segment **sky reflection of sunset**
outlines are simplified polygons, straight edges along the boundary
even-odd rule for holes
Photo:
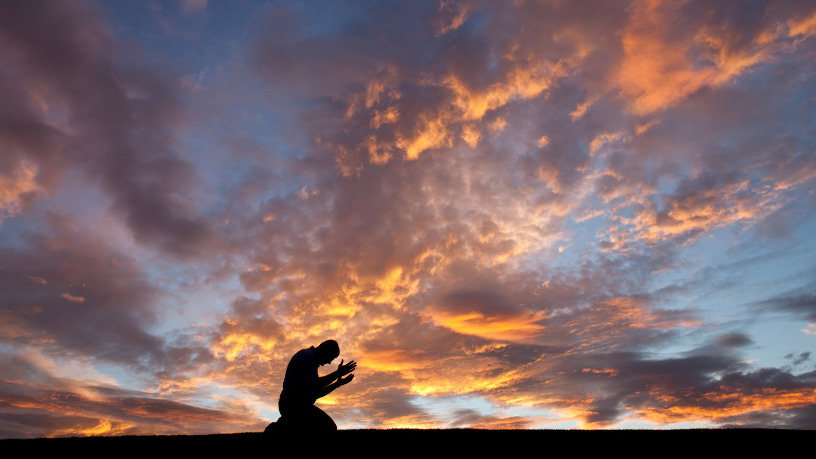
[[[193,1],[115,2],[38,0],[0,3],[0,296],[0,437],[257,431],[278,417],[277,402],[287,361],[298,349],[336,338],[343,359],[359,362],[354,382],[318,402],[342,427],[488,428],[734,426],[816,428],[816,263],[816,118],[816,2],[665,0],[592,1],[240,2]]]

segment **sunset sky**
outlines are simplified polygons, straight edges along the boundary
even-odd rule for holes
[[[354,381],[317,402],[343,428],[675,428],[741,426],[816,429],[816,8],[815,1],[601,0],[438,1],[13,0],[0,2],[0,438],[72,435],[171,434],[258,431],[279,417],[277,403],[287,361],[300,349],[336,338],[342,355],[320,374],[335,370],[340,358],[359,362]]]

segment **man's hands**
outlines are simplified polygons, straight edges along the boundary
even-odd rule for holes
[[[349,364],[343,365],[343,361],[342,359],[336,372],[338,379],[352,372],[356,369],[356,361],[350,361]]]
[[[351,360],[348,364],[344,365],[342,359],[336,372],[338,378],[336,382],[337,387],[347,384],[353,379],[354,375],[350,374],[356,369],[356,362]]]
[[[343,364],[343,359],[337,369],[334,373],[333,373],[320,378],[331,378],[328,380],[334,380],[333,382],[318,390],[317,398],[319,398],[329,394],[335,389],[349,383],[353,380],[354,376],[352,373],[356,368],[356,361],[351,361],[347,364]]]

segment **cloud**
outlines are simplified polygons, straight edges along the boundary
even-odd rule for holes
[[[546,314],[542,311],[537,313],[526,311],[513,305],[508,298],[490,291],[458,291],[447,294],[424,311],[434,322],[460,333],[476,335],[487,339],[517,341],[524,341],[537,337],[544,331],[544,327],[537,323],[543,319]]]
[[[123,391],[114,388],[94,387],[84,388],[88,395],[54,389],[47,386],[0,379],[0,389],[4,402],[0,410],[0,419],[4,426],[4,438],[20,438],[98,435],[135,435],[148,433],[178,434],[258,430],[266,423],[251,411],[246,411],[244,407],[226,404],[217,409],[203,408],[183,403],[155,398],[148,394]]]
[[[631,100],[631,110],[637,114],[649,114],[666,109],[704,87],[722,85],[761,62],[770,60],[783,44],[774,36],[772,24],[767,24],[761,8],[754,9],[747,14],[756,16],[743,19],[751,25],[729,23],[726,18],[731,5],[713,5],[702,2],[665,2],[653,0],[634,1],[629,8],[631,16],[621,38],[624,56],[617,79],[622,95]],[[689,27],[680,28],[670,18],[686,12],[693,14],[706,14],[706,18]],[[742,32],[748,36],[739,36]]]
[[[88,178],[95,181],[114,199],[113,207],[127,223],[136,239],[147,244],[159,244],[168,253],[183,257],[193,256],[213,237],[207,222],[196,216],[196,204],[189,193],[199,185],[195,166],[177,156],[169,140],[169,129],[180,124],[181,114],[170,83],[161,79],[161,72],[146,72],[144,62],[116,62],[117,44],[109,34],[99,11],[89,2],[46,2],[6,5],[2,14],[6,20],[0,40],[0,49],[14,61],[13,71],[0,74],[2,93],[14,94],[5,105],[0,128],[0,144],[11,153],[2,160],[14,175],[1,179],[3,213],[15,213],[19,206],[60,185],[67,168],[77,168]]]
[[[739,327],[773,311],[816,322],[811,291],[771,289],[754,303],[710,306],[710,298],[727,286],[752,284],[741,272],[764,257],[740,259],[742,252],[796,244],[813,211],[813,138],[808,115],[812,93],[812,8],[805,3],[740,5],[695,1],[573,4],[569,2],[482,3],[432,1],[348,6],[293,4],[286,8],[249,5],[253,20],[225,48],[207,48],[214,62],[204,87],[184,75],[202,75],[196,51],[188,63],[170,59],[175,45],[155,46],[146,34],[120,40],[121,25],[90,2],[34,2],[0,6],[0,49],[10,62],[0,72],[0,187],[4,242],[0,248],[0,337],[16,356],[42,355],[55,361],[73,356],[87,368],[116,368],[138,391],[69,378],[45,364],[3,365],[2,430],[31,435],[212,432],[259,429],[263,424],[254,407],[273,412],[287,361],[297,350],[333,337],[340,342],[342,358],[360,362],[356,380],[320,403],[345,426],[522,428],[556,419],[605,428],[630,419],[662,425],[693,421],[715,426],[813,426],[814,376],[805,372],[809,356],[800,352],[781,368],[759,368],[745,362],[763,341]],[[495,414],[457,408],[442,414],[428,405],[474,397],[495,405]],[[518,407],[552,412],[552,418],[506,415]],[[184,2],[178,14],[206,10],[207,2]],[[212,38],[230,33],[213,15]],[[734,322],[718,322],[723,307]]]
[[[484,416],[473,410],[457,410],[454,414],[456,420],[451,423],[449,427],[458,428],[487,429],[523,429],[528,428],[536,421],[527,417],[517,416],[509,416],[505,417],[499,416]]]
[[[809,293],[797,294],[780,296],[761,301],[757,303],[760,307],[771,309],[777,311],[789,313],[803,318],[808,321],[812,320],[816,320],[816,295]]]
[[[809,352],[803,352],[790,363],[794,366],[796,366],[810,360],[810,357],[811,353]]]
[[[732,334],[723,335],[717,338],[717,343],[722,346],[731,347],[739,347],[754,344],[754,341],[747,336],[739,333],[730,333]]]
[[[36,168],[21,163],[17,169],[12,169],[13,175],[7,178],[5,175],[0,175],[0,222],[6,218],[12,217],[20,212],[21,207],[29,203],[36,197],[37,193],[42,191],[35,181],[36,172]]]

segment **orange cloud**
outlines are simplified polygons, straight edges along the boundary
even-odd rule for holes
[[[743,221],[756,221],[770,214],[782,205],[775,193],[768,193],[761,191],[747,194],[748,180],[699,191],[672,201],[669,209],[664,213],[660,213],[652,206],[647,206],[633,219],[620,219],[625,224],[634,224],[634,236],[649,240],[660,240],[697,231],[706,231]]]
[[[8,172],[0,173],[0,224],[4,219],[12,217],[18,214],[27,196],[32,196],[42,189],[36,182],[37,167],[26,164],[20,164],[18,168],[10,170],[11,174],[7,176]]]
[[[381,125],[394,123],[398,121],[400,116],[399,112],[395,106],[393,106],[382,112],[375,110],[374,115],[371,120],[370,125],[372,129],[378,129]]]
[[[540,336],[544,330],[544,326],[538,323],[545,317],[545,311],[523,313],[515,315],[486,315],[480,312],[459,313],[451,312],[435,307],[425,308],[424,314],[431,320],[436,323],[459,333],[473,335],[495,340],[524,342]]]
[[[698,26],[696,33],[687,31],[678,38],[671,38],[669,32],[680,8],[685,2],[671,2],[660,0],[637,0],[629,7],[630,19],[621,39],[625,55],[616,78],[616,84],[620,89],[622,95],[628,99],[633,113],[643,115],[661,111],[677,103],[704,86],[725,84],[754,65],[772,58],[775,43],[764,40],[742,49],[732,48],[725,38],[727,32],[720,29]],[[697,47],[706,50],[702,58],[694,61],[690,56]],[[796,31],[803,29],[797,22]],[[703,64],[707,58],[711,63]]]
[[[475,148],[481,138],[481,134],[479,130],[474,125],[466,124],[462,128],[462,132],[461,137],[471,148]]]
[[[574,121],[576,121],[584,116],[589,108],[600,96],[595,96],[589,98],[585,101],[579,104],[571,114],[570,112],[570,118]]]
[[[367,367],[377,371],[395,371],[399,372],[407,370],[412,370],[426,368],[432,363],[431,359],[424,351],[418,350],[409,351],[394,349],[393,350],[373,351],[364,352],[364,357],[359,364],[362,367]]]
[[[410,160],[414,160],[418,159],[421,153],[429,149],[438,148],[445,146],[452,147],[452,138],[447,129],[447,123],[444,115],[433,116],[433,115],[424,114],[419,116],[417,121],[418,125],[411,138],[406,138],[398,135],[396,142],[396,146],[404,150],[406,159]]]
[[[85,300],[85,298],[83,297],[78,296],[74,296],[68,293],[64,293],[59,296],[71,302],[78,303],[82,304]]]
[[[789,19],[787,23],[789,30],[789,36],[793,37],[797,37],[801,35],[805,37],[808,37],[816,34],[816,11],[809,16],[797,17]]]
[[[681,403],[673,406],[663,407],[653,407],[636,410],[638,416],[650,421],[662,424],[697,421],[708,421],[731,417],[749,413],[791,409],[804,407],[816,403],[816,389],[783,390],[767,388],[757,393],[747,394],[738,391],[730,392],[726,390],[704,394],[700,399],[685,403],[681,400],[667,399],[665,401],[676,401]],[[694,401],[701,402],[695,405]]]
[[[461,111],[461,117],[465,120],[480,120],[486,112],[500,107],[515,99],[530,99],[539,95],[550,87],[553,81],[564,74],[565,63],[560,63],[552,67],[542,62],[533,61],[527,65],[517,64],[508,73],[503,81],[497,82],[482,90],[468,88],[458,77],[452,74],[447,76],[442,83],[454,93],[453,105]]]
[[[49,437],[70,435],[79,436],[95,435],[209,433],[217,431],[230,432],[258,429],[264,425],[264,421],[240,402],[225,399],[221,409],[202,408],[171,400],[155,398],[149,394],[124,391],[115,388],[91,387],[86,388],[91,396],[52,388],[45,385],[0,379],[0,393],[7,408],[12,407],[18,415],[29,416],[36,421],[32,427]]]

